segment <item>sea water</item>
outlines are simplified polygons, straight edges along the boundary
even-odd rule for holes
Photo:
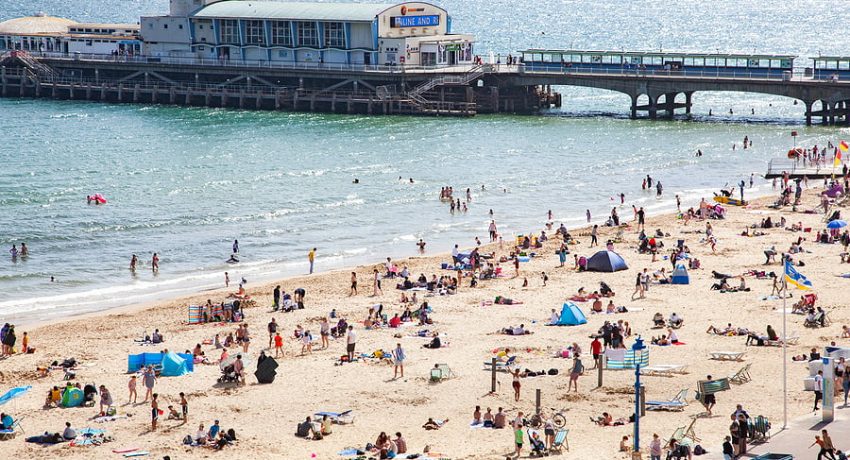
[[[770,184],[759,177],[770,159],[779,158],[794,144],[790,132],[799,131],[798,145],[826,144],[848,135],[842,128],[801,127],[802,107],[785,98],[733,93],[695,93],[693,118],[673,121],[628,120],[629,98],[620,94],[580,88],[555,88],[564,94],[564,107],[538,116],[479,116],[469,119],[324,115],[0,98],[0,317],[5,321],[31,321],[129,304],[223,286],[225,270],[235,285],[244,277],[250,283],[307,271],[307,251],[317,246],[317,268],[321,271],[413,254],[421,237],[430,252],[474,245],[475,235],[486,241],[490,210],[506,240],[518,233],[539,231],[550,209],[558,222],[574,228],[585,223],[586,209],[600,222],[625,193],[621,216],[630,220],[632,203],[646,208],[650,214],[674,210],[676,193],[690,207],[720,187],[757,176],[747,196],[772,192]],[[781,2],[590,2],[545,0],[519,3],[514,1],[452,0],[438,3],[450,10],[455,31],[475,33],[482,56],[530,47],[787,53],[800,55],[845,54],[847,39],[830,31],[843,20],[829,2],[797,1]],[[41,11],[81,21],[137,21],[141,15],[167,12],[165,0],[111,2],[106,0],[1,1],[0,21]],[[438,198],[440,188],[448,184],[464,202],[467,187],[472,194],[468,213],[452,213]],[[664,195],[641,190],[641,180],[648,174],[663,183]],[[12,261],[6,250],[25,241],[32,255]],[[226,264],[234,238],[239,240],[241,264]],[[86,194],[105,194],[108,205],[87,205]],[[152,253],[160,254],[160,273],[150,271]],[[128,269],[132,253],[141,259],[135,274]],[[744,135],[753,141],[752,149],[741,149]]]

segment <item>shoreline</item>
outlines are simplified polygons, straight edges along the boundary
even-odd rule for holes
[[[23,317],[28,313],[12,314],[8,316],[14,324],[30,328],[53,324],[64,321],[97,317],[106,314],[123,314],[151,308],[160,303],[186,300],[206,294],[217,295],[232,289],[224,287],[206,287],[199,285],[179,289],[182,293],[158,295],[150,292],[142,294],[143,297],[154,297],[149,300],[131,302],[123,305],[111,306],[76,313],[72,311],[55,311],[46,314],[57,318],[42,318],[30,321]],[[308,275],[292,273],[281,276],[274,273],[286,273],[288,269],[282,269],[257,274],[258,281],[248,280],[251,284],[269,288],[264,291],[270,291],[273,285],[285,283],[293,279],[300,278]],[[589,224],[582,218],[577,217],[563,221],[568,230],[572,231],[587,232],[594,224],[598,224],[602,230],[607,217],[600,219],[595,215]],[[404,261],[420,257],[443,256],[450,256],[450,248],[433,253],[419,254],[416,250],[412,252],[402,250],[402,255],[386,254],[396,260]],[[383,264],[383,258],[372,263],[356,263],[334,267],[327,272],[319,273],[348,272]],[[662,216],[675,215],[675,201],[665,197],[657,206],[661,208],[661,212],[653,216]],[[760,192],[750,202],[761,200],[776,193],[768,182],[755,189]],[[285,264],[308,266],[306,260],[301,263],[293,261]],[[520,230],[515,230],[505,241],[513,240]],[[575,224],[573,228],[565,222],[582,220],[582,224]],[[629,203],[622,205],[617,205],[617,209],[628,210]],[[223,270],[214,271],[211,269],[202,273],[213,275]],[[231,287],[239,284],[235,276],[231,282]],[[558,219],[554,219],[553,232],[559,225]],[[444,242],[443,246],[451,248],[454,243],[450,242]],[[654,192],[647,192],[649,199],[652,200]],[[653,200],[642,204],[654,205]],[[528,223],[527,227],[532,227],[536,223]],[[821,186],[815,185],[809,189],[815,189]],[[321,263],[321,256],[317,258],[317,263]],[[186,272],[174,276],[186,276]],[[482,234],[486,236],[486,230],[481,230]],[[650,206],[645,206],[650,213]],[[576,216],[583,213],[575,212]],[[647,197],[636,195],[643,199]],[[484,222],[482,229],[487,226]],[[253,289],[246,290],[253,293]],[[238,265],[232,267],[239,269]],[[413,246],[415,241],[410,241]],[[216,285],[221,286],[218,281]]]

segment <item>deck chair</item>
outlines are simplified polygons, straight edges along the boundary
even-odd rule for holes
[[[19,430],[23,435],[25,432],[21,424],[24,417],[20,417],[15,419],[10,428],[4,430],[0,430],[0,440],[8,440],[13,439],[16,435]]]
[[[770,438],[770,428],[771,426],[768,418],[760,415],[750,422],[749,430],[750,432],[750,436],[753,442],[767,442]]]
[[[821,327],[821,321],[823,321],[826,326],[826,321],[825,312],[818,312],[811,321],[805,319],[804,326],[807,327],[812,327],[814,328]]]
[[[430,380],[432,382],[439,382],[456,376],[446,363],[442,363],[437,365],[431,369]]]
[[[561,453],[563,447],[569,452],[568,436],[569,430],[567,429],[561,429],[556,433],[554,441],[550,448],[550,452],[557,452]]]
[[[516,355],[510,357],[504,362],[496,362],[496,371],[510,372],[518,356]],[[484,362],[484,370],[491,370],[493,362]]]
[[[678,394],[668,401],[645,401],[646,410],[656,410],[679,411],[684,410],[687,405],[686,399],[688,390],[683,388]]]
[[[735,373],[728,378],[731,383],[738,384],[743,384],[748,382],[752,380],[752,379],[748,371],[752,365],[748,363]]]
[[[670,439],[675,439],[679,444],[684,445],[690,447],[694,446],[702,440],[696,436],[693,428],[696,421],[695,417],[690,424],[686,427],[680,427],[676,429]]]
[[[730,389],[730,382],[729,378],[719,378],[721,379],[709,380],[702,380],[698,381],[697,400],[703,403],[705,395],[726,391]]]

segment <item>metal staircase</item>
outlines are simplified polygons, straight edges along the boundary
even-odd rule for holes
[[[428,100],[424,96],[425,93],[435,88],[442,86],[461,86],[466,85],[488,73],[493,71],[492,65],[476,65],[467,72],[459,75],[443,75],[430,79],[409,91],[404,94],[413,105],[417,106],[422,113],[436,113],[447,110],[443,107],[447,104]]]
[[[51,67],[38,61],[29,54],[23,51],[16,51],[10,54],[14,58],[24,67],[33,72],[39,79],[46,80],[52,80],[58,76],[57,72]]]

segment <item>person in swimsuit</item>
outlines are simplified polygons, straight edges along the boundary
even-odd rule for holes
[[[512,385],[514,390],[515,396],[515,401],[519,401],[520,399],[521,388],[520,375],[520,371],[518,368],[514,370],[512,379],[513,379]],[[521,443],[520,446],[521,448]]]
[[[351,281],[350,292],[349,296],[353,296],[357,295],[357,277],[356,272],[351,272]]]
[[[152,415],[151,424],[151,431],[155,431],[157,426],[157,422],[159,414],[158,404],[157,400],[158,394],[156,393],[152,395],[151,406],[151,417]]]

